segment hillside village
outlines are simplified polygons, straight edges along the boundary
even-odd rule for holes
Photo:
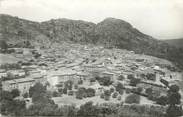
[[[29,93],[31,87],[33,87],[37,82],[42,83],[53,96],[52,98],[56,104],[61,105],[73,105],[79,106],[84,103],[89,101],[93,101],[96,103],[112,102],[118,103],[125,102],[126,97],[132,93],[140,95],[140,104],[148,104],[153,105],[157,103],[153,99],[166,95],[167,91],[167,85],[173,84],[177,84],[182,81],[182,75],[176,68],[172,63],[166,60],[154,57],[141,54],[137,54],[133,51],[129,51],[115,48],[109,49],[105,48],[101,46],[95,46],[91,44],[85,45],[64,42],[61,44],[54,43],[50,48],[9,48],[10,52],[9,54],[0,53],[0,75],[2,82],[2,89],[10,91],[14,89],[18,89],[21,93],[20,97],[24,96],[24,95]],[[90,90],[95,93],[86,95],[84,94],[78,95],[81,89]],[[149,95],[146,91],[151,89],[152,97],[149,97]],[[30,100],[27,104],[31,104],[31,99],[26,95],[26,99]],[[107,96],[105,95],[108,90],[111,93]]]

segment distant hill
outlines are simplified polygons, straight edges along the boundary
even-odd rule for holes
[[[183,66],[183,54],[182,50],[176,49],[175,47],[171,46],[164,42],[156,39],[143,33],[136,29],[129,23],[120,19],[110,18],[105,19],[101,22],[97,24],[90,22],[83,21],[79,20],[63,19],[53,19],[48,21],[42,22],[34,22],[7,15],[2,14],[0,17],[0,40],[6,40],[9,44],[24,45],[29,41],[32,46],[49,47],[53,43],[61,43],[64,41],[75,43],[88,44],[93,44],[102,45],[108,48],[114,48],[112,47],[130,50],[140,54],[145,54],[167,59],[173,61],[179,66]]]
[[[183,38],[179,39],[172,39],[166,40],[164,41],[170,45],[174,46],[178,48],[183,48]]]

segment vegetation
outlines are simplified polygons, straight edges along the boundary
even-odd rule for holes
[[[13,89],[11,92],[13,98],[20,96],[20,91],[17,89]]]
[[[123,94],[124,90],[124,85],[123,87],[122,83],[118,82],[116,87],[115,87],[117,92],[119,92],[119,94]]]
[[[139,82],[140,84],[140,79],[135,78],[131,78],[130,83],[131,86],[136,86]]]
[[[101,85],[108,86],[112,84],[113,83],[110,77],[109,76],[99,77],[100,76],[96,77],[96,79],[100,84]]]
[[[180,105],[181,101],[180,103],[181,97],[181,95],[179,93],[179,87],[177,85],[173,85],[171,86],[170,86],[167,97],[168,97],[167,101],[169,105],[167,111],[166,110],[167,114],[167,117],[177,117],[182,115],[182,109]]]
[[[156,103],[161,105],[165,105],[164,106],[168,104],[167,100],[168,102],[167,96],[162,96],[158,98],[157,97]]]
[[[132,95],[127,96],[125,100],[125,102],[130,104],[134,103],[139,104],[140,102],[140,96],[135,94],[130,94]]]
[[[76,98],[79,99],[86,98],[87,97],[91,97],[95,96],[95,90],[91,88],[85,89],[87,88],[81,87],[80,87],[76,93]]]
[[[8,45],[5,40],[0,40],[0,49],[6,51],[8,49]]]

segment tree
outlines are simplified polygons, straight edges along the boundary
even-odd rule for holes
[[[120,75],[118,78],[118,80],[123,81],[125,79],[124,75]]]
[[[105,100],[109,100],[111,95],[111,94],[110,90],[105,90],[104,93],[104,98]]]
[[[27,92],[23,94],[24,99],[25,98],[28,98],[28,94],[29,95]]]
[[[40,95],[38,94],[42,94],[46,93],[46,87],[42,86],[44,85],[40,83],[36,83],[33,87],[30,87],[29,91],[29,95],[31,98],[34,93]]]
[[[112,87],[110,89],[111,94],[112,93],[116,90]]]
[[[87,97],[86,89],[84,87],[80,87],[76,93],[76,98],[78,99],[82,99],[84,96],[84,98]]]
[[[128,95],[125,100],[125,102],[130,104],[135,103],[139,104],[140,102],[140,96],[135,94],[130,94],[132,95]]]
[[[166,105],[168,100],[166,96],[162,96],[158,98],[157,97],[156,103],[162,105]]]
[[[179,93],[179,87],[177,85],[174,85],[170,86],[170,87],[168,91],[167,98],[168,96],[168,103],[169,105],[166,112],[167,112],[167,116],[170,117],[177,117],[182,115],[182,109],[180,107],[182,106],[179,106],[181,102],[180,99],[181,101],[181,95]]]
[[[0,48],[4,50],[7,50],[8,46],[8,45],[5,40],[0,40]]]
[[[70,80],[69,80],[64,83],[64,87],[70,90],[72,90],[73,82]]]
[[[118,92],[114,92],[112,95],[113,98],[117,98],[118,94]]]
[[[11,92],[11,93],[13,97],[14,98],[20,96],[20,91],[17,89],[13,89]]]
[[[118,82],[116,87],[116,91],[117,91],[121,94],[123,94],[124,90],[124,87],[122,83]]]
[[[64,88],[63,90],[63,94],[67,94],[67,88]]]
[[[134,78],[133,77],[130,81],[130,85],[132,86],[136,86],[139,82],[140,84],[140,79]]]
[[[105,77],[96,77],[96,79],[100,84],[101,85],[108,86],[112,84],[112,82],[111,77],[107,76],[103,76]]]
[[[99,110],[95,105],[94,107],[93,102],[88,102],[83,105],[81,105],[79,110],[77,114],[78,117],[98,117],[99,115]]]
[[[148,95],[152,95],[153,90],[151,89],[153,88],[147,88],[145,91],[146,94]]]
[[[128,77],[126,78],[130,79],[134,79],[135,78],[133,74],[130,74],[126,76]]]
[[[91,97],[95,96],[95,90],[91,88],[87,88],[89,89],[86,89],[87,97]]]
[[[58,92],[56,91],[55,90],[52,94],[53,97],[58,97]]]

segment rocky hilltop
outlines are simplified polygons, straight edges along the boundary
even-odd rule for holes
[[[183,54],[182,50],[176,48],[171,46],[164,42],[158,40],[152,37],[142,33],[136,29],[130,24],[120,19],[108,18],[97,24],[89,22],[77,20],[63,19],[53,19],[48,21],[42,22],[34,22],[7,15],[0,15],[0,39],[5,40],[12,45],[12,44],[21,46],[26,44],[27,40],[33,46],[45,47],[49,47],[53,43],[61,43],[64,41],[83,44],[93,44],[102,45],[108,48],[117,48],[131,50],[141,54],[145,54],[167,59],[173,61],[179,66],[183,66]]]

